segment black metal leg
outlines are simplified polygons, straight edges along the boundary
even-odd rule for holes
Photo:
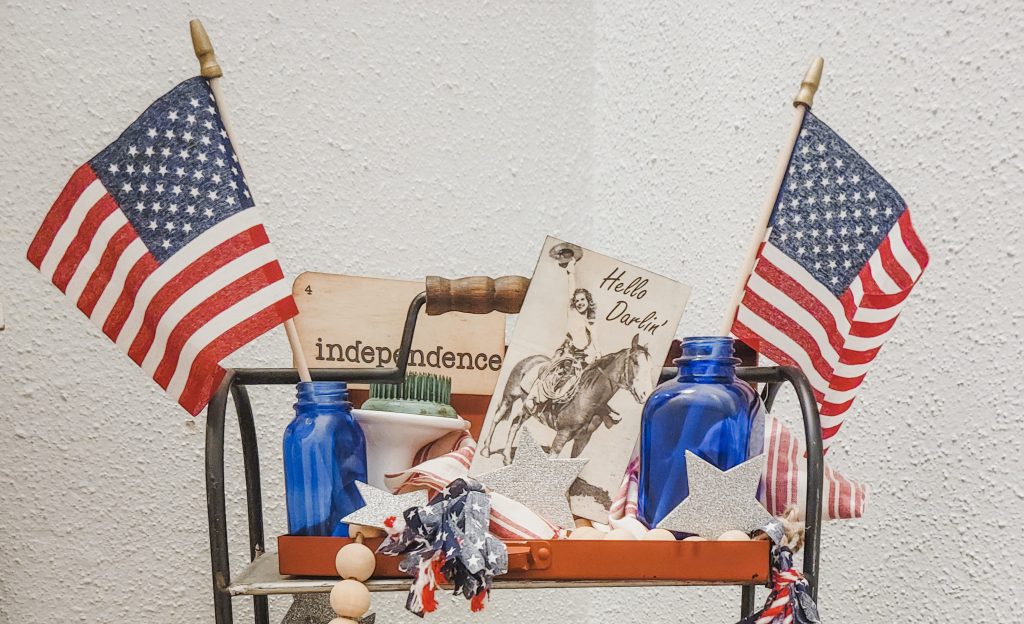
[[[823,485],[823,446],[819,413],[815,396],[808,380],[799,368],[786,366],[782,367],[761,367],[736,369],[738,376],[748,382],[768,383],[763,395],[766,407],[770,409],[780,387],[777,382],[784,381],[793,385],[801,408],[806,445],[806,464],[807,468],[806,501],[804,517],[805,531],[803,558],[803,574],[808,583],[810,595],[816,600],[818,595],[820,546],[821,541]]]
[[[754,612],[755,586],[749,585],[744,585],[742,588],[741,601],[741,618],[744,618],[750,615]]]
[[[258,445],[252,409],[247,390],[244,385],[235,384],[230,388],[238,419],[242,448],[246,488],[247,510],[249,530],[250,561],[265,553],[265,543]],[[269,624],[268,598],[264,596],[253,596],[254,620],[256,624]]]
[[[779,367],[779,373],[795,387],[801,408],[805,433],[806,447],[807,476],[805,518],[805,535],[803,553],[803,574],[808,583],[811,597],[816,601],[818,594],[820,541],[821,537],[823,485],[823,446],[819,413],[813,391],[807,378],[797,367]]]
[[[218,390],[209,403],[207,412],[206,451],[206,472],[208,513],[215,622],[219,624],[232,624],[233,620],[231,598],[225,591],[230,581],[230,570],[226,518],[225,486],[224,481],[224,429],[227,397],[233,380],[234,372],[228,369]]]

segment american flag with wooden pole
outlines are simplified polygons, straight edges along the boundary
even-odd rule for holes
[[[796,112],[789,139],[783,151],[735,291],[727,309],[722,328],[778,364],[799,366],[811,382],[822,418],[822,437],[826,451],[833,442],[873,361],[889,335],[906,300],[928,264],[928,254],[911,223],[910,212],[903,198],[867,161],[810,110],[824,64],[820,58],[813,63],[794,102]],[[774,511],[796,502],[803,487],[803,454],[796,440],[779,421],[771,419],[768,436],[765,503]],[[864,506],[865,488],[825,468],[825,513],[830,518],[860,517]]]
[[[222,122],[230,141],[236,146],[236,154],[240,169],[245,170],[242,158],[238,153],[237,146],[230,121],[224,105],[224,98],[220,82],[223,76],[223,72],[216,58],[212,43],[204,27],[199,19],[192,19],[190,23],[190,32],[195,54],[200,64],[200,74],[208,80],[212,92],[218,104]],[[300,338],[293,317],[284,321],[284,326],[300,381],[305,382],[311,381],[310,372],[301,348]]]
[[[192,33],[203,49],[203,76],[184,81],[158,99],[112,143],[76,170],[42,221],[26,257],[111,340],[193,416],[203,409],[225,375],[220,360],[282,322],[293,335],[296,306],[263,226],[258,219],[224,111],[218,81],[220,71],[201,25],[194,23]],[[295,339],[292,352],[300,353]]]

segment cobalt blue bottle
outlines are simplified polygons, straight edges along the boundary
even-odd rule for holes
[[[355,485],[355,480],[366,481],[367,475],[365,440],[363,433],[351,415],[346,382],[303,382],[298,384],[294,418],[284,430],[283,444],[286,499],[289,534],[310,536],[347,536],[348,526],[340,521],[345,516],[364,505]]]
[[[741,361],[733,356],[733,339],[726,337],[693,337],[682,340],[682,357],[675,361],[679,368],[679,376],[657,387],[646,403],[642,417],[639,486],[639,519],[652,528],[688,495],[685,459],[685,451],[690,451],[723,470],[733,467],[762,451],[764,418],[760,400],[753,388],[735,377],[735,366]]]

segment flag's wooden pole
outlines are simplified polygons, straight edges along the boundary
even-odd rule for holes
[[[793,102],[795,113],[788,139],[779,157],[772,185],[763,207],[747,254],[721,326],[720,335],[725,336],[730,333],[746,285],[755,263],[762,243],[792,155],[793,150],[801,129],[806,111],[811,108],[815,94],[820,83],[824,62],[820,57],[813,61],[802,82],[798,93]]]
[[[244,174],[247,171],[234,136],[224,101],[220,84],[220,78],[224,75],[217,61],[210,38],[200,20],[194,18],[190,23],[191,37],[195,54],[199,61],[201,75],[208,80],[218,108],[223,126],[234,149],[240,167]],[[308,382],[312,380],[301,347],[300,338],[293,319],[284,322],[285,329],[299,376],[301,381]]]

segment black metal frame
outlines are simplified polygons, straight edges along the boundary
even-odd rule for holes
[[[253,385],[292,385],[300,381],[296,369],[266,369],[229,369],[208,406],[206,437],[206,481],[215,621],[219,624],[231,624],[233,620],[232,596],[227,592],[231,581],[226,512],[224,450],[227,403],[229,395],[233,401],[239,424],[246,489],[250,562],[265,552],[265,541],[260,470],[255,422],[247,388]],[[794,367],[740,367],[737,371],[738,376],[749,383],[765,384],[762,396],[769,410],[783,382],[791,384],[796,391],[801,408],[807,448],[806,532],[803,553],[803,573],[808,582],[811,595],[817,599],[822,508],[823,456],[819,414],[810,384],[800,370]],[[395,368],[353,369],[312,369],[313,380],[328,381],[399,383],[404,377],[417,316],[427,297],[421,292],[410,305],[397,361],[402,364]],[[252,596],[256,624],[269,624],[268,596]],[[753,612],[755,586],[743,585],[740,611],[744,616]],[[665,374],[674,375],[676,369],[665,369]]]

